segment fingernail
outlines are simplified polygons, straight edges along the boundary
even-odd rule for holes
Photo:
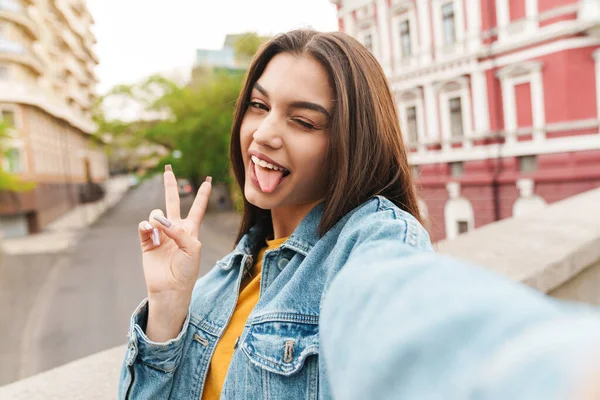
[[[152,229],[152,225],[148,221],[144,221],[142,224],[142,228],[147,231],[151,230]]]
[[[170,164],[166,164],[168,165],[165,165],[165,172],[170,171],[168,172],[172,172],[172,166]]]
[[[171,221],[164,217],[163,216],[155,215],[153,218],[167,228],[171,227],[172,225]]]
[[[207,182],[212,183],[212,178],[211,176],[207,176],[206,181]]]
[[[159,232],[157,228],[154,228],[152,231],[151,237],[154,245],[157,246],[161,245],[160,244],[160,236]]]

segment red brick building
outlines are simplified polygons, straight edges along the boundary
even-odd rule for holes
[[[458,234],[503,218],[507,218],[600,186],[600,0],[333,0],[338,9],[339,28],[357,38],[375,54],[385,70],[396,98],[401,125],[411,151],[410,160],[418,177],[423,208],[427,215],[433,240],[452,238]]]

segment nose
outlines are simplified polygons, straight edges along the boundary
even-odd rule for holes
[[[282,147],[283,143],[281,132],[282,132],[282,128],[277,119],[276,114],[272,113],[262,120],[260,124],[255,131],[253,135],[254,141],[259,145],[269,147],[275,149]]]

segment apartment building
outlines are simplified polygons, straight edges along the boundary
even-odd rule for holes
[[[15,174],[25,181],[37,183],[35,189],[27,192],[0,192],[0,230],[6,237],[36,232],[79,202],[82,191],[92,182],[100,183],[106,180],[108,175],[107,159],[102,150],[89,139],[95,128],[91,118],[91,109],[96,97],[95,88],[97,81],[94,71],[98,61],[93,49],[96,40],[90,29],[94,22],[83,0],[0,0],[0,115],[5,124],[10,125],[11,138],[2,145],[9,150],[1,160],[4,170]]]
[[[600,0],[336,0],[339,28],[357,38],[378,58],[389,80],[397,103],[399,119],[410,151],[410,160],[418,182],[422,208],[428,217],[428,227],[434,240],[449,238],[494,221],[529,212],[545,205],[600,186]]]

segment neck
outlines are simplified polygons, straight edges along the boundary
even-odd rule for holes
[[[284,206],[273,209],[271,211],[273,226],[274,239],[276,239],[290,236],[298,226],[302,220],[315,206],[321,202],[321,200],[304,204],[288,206]]]

